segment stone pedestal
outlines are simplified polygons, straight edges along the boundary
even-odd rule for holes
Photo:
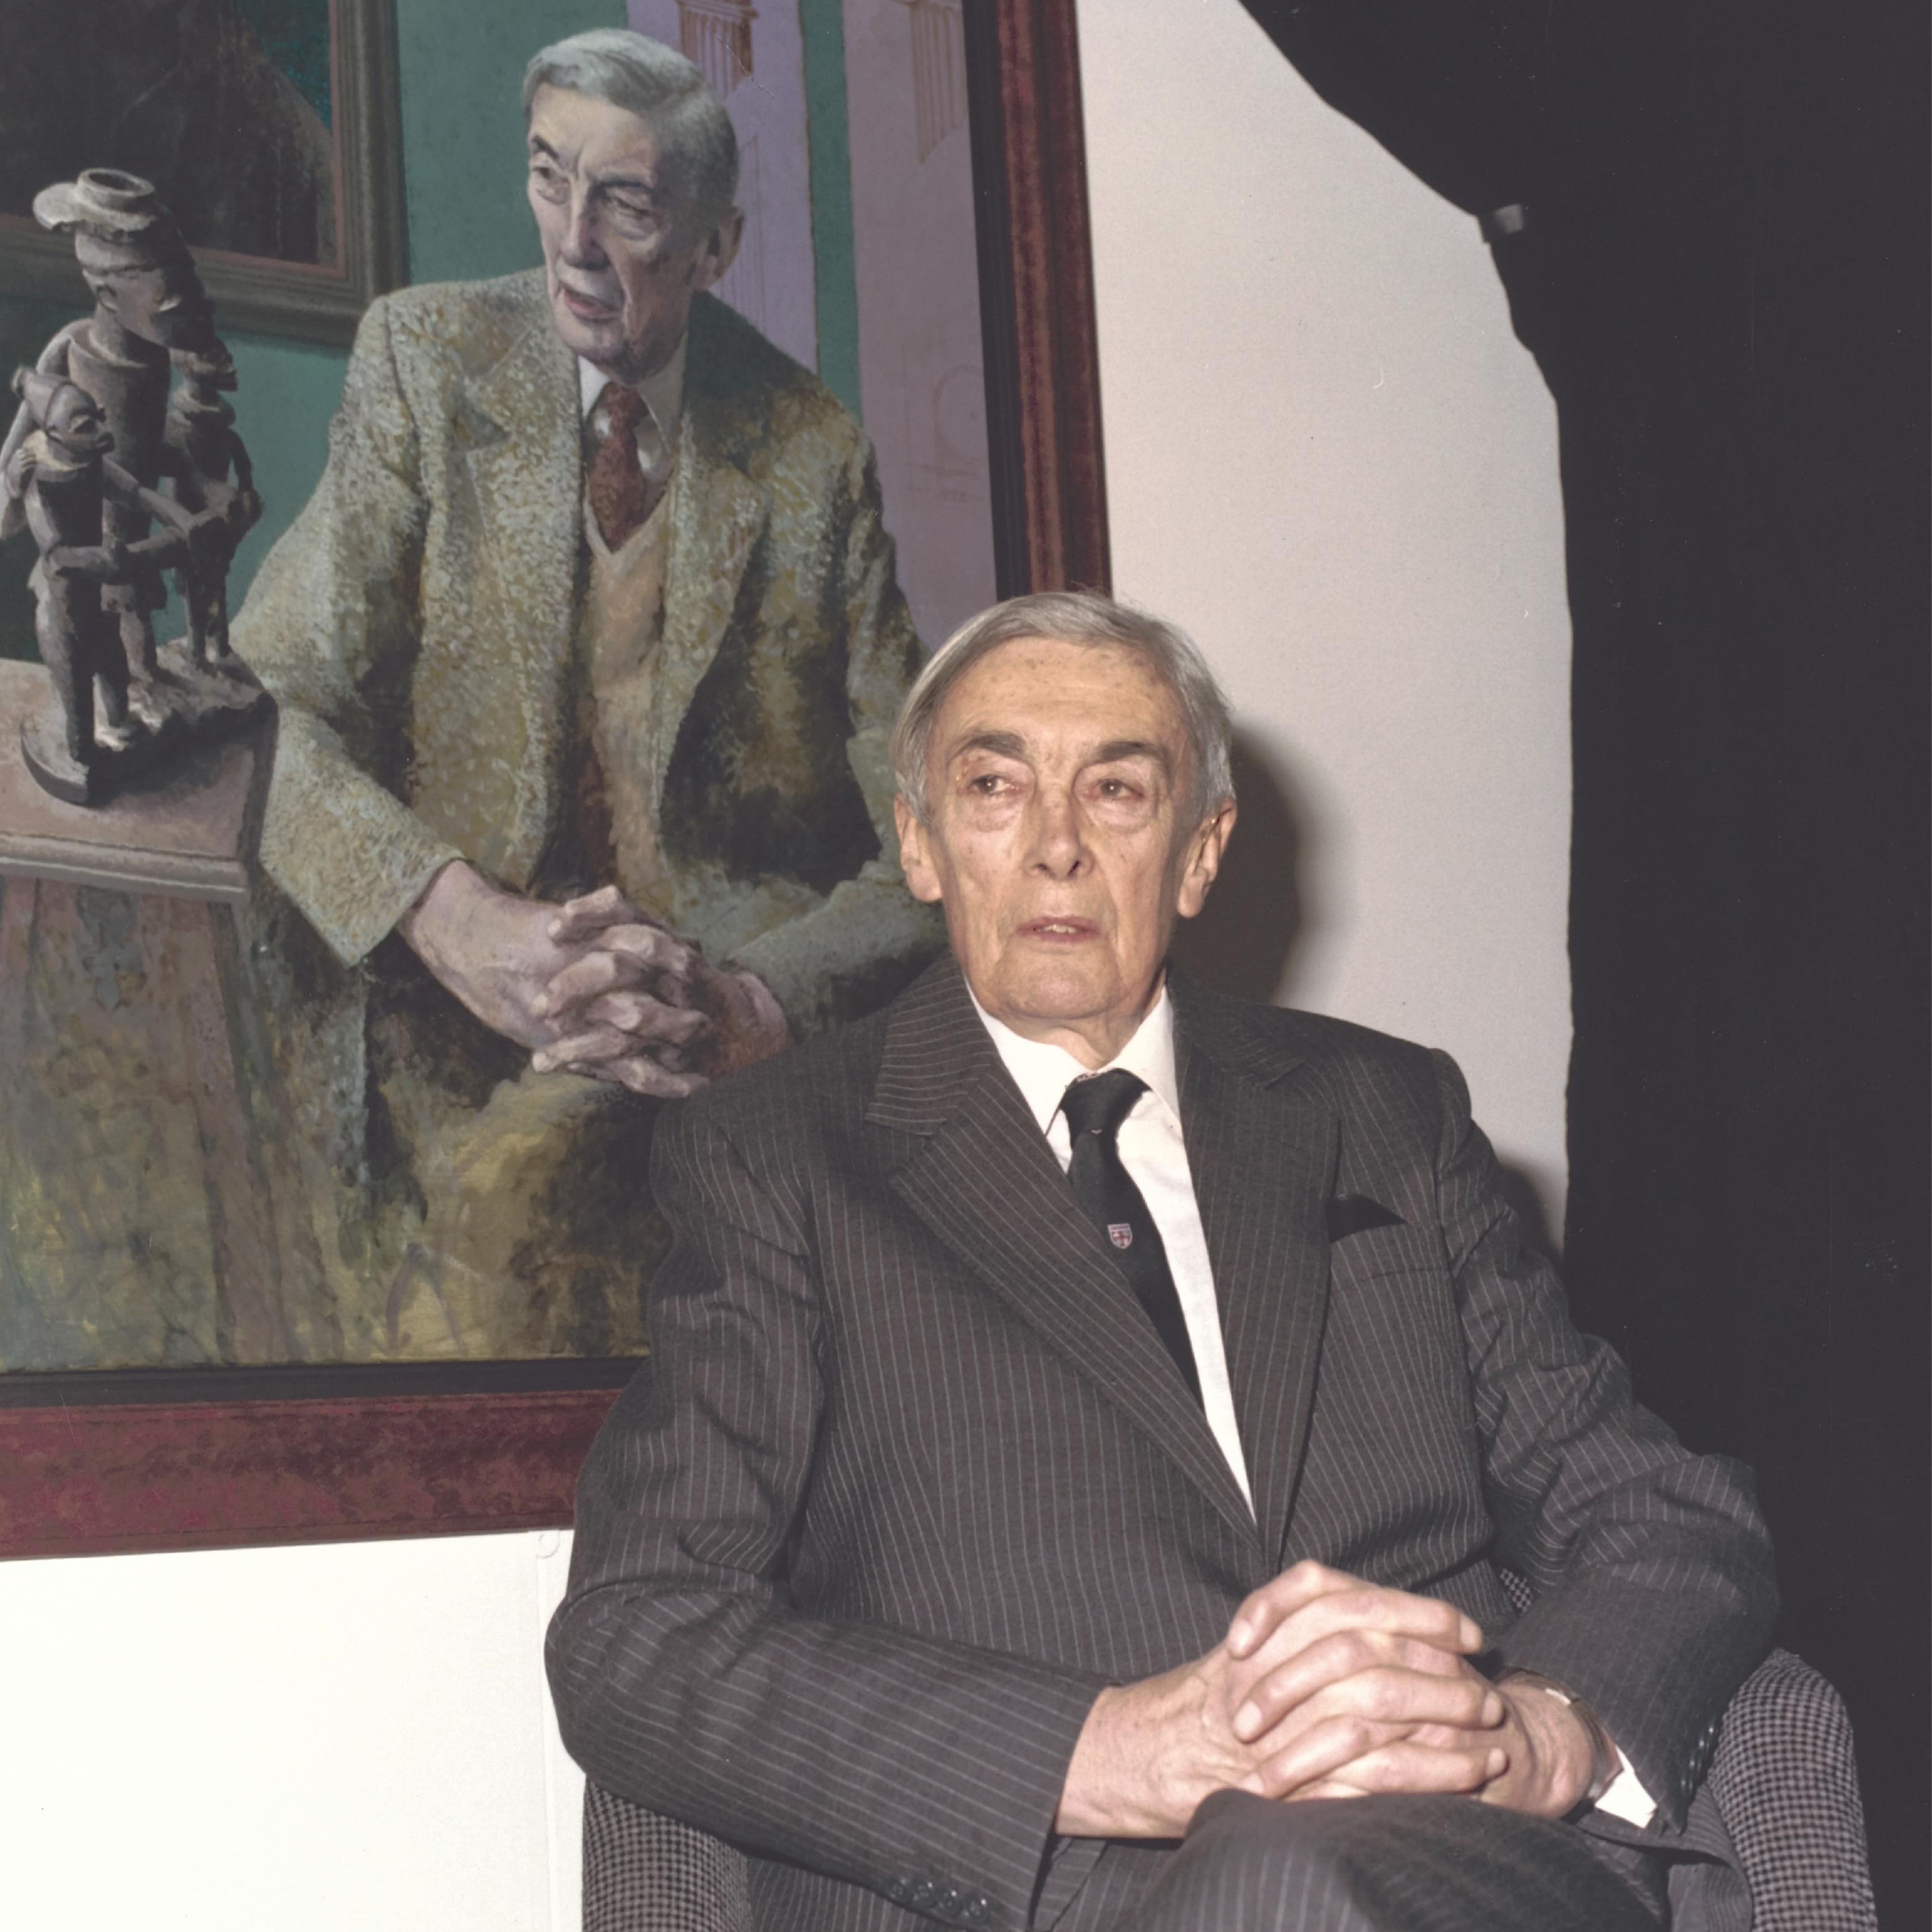
[[[251,984],[245,922],[272,743],[272,721],[229,740],[192,748],[165,780],[84,808],[50,797],[24,769],[19,725],[46,703],[50,683],[42,667],[0,661],[0,1372],[290,1360],[328,1354],[328,1338],[309,1334],[314,1289],[290,1278],[291,1259],[312,1251],[268,1044]]]

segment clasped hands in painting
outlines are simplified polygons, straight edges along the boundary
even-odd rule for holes
[[[614,886],[559,904],[505,892],[461,860],[445,865],[400,923],[400,933],[437,980],[485,1025],[531,1050],[537,1072],[572,1071],[659,1098],[683,1098],[713,1078],[779,1051],[790,1042],[785,1021],[772,996],[753,975],[718,970],[698,948],[644,914]]]

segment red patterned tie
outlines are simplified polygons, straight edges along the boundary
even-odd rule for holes
[[[592,414],[592,426],[596,444],[587,474],[587,500],[606,546],[614,552],[620,548],[644,521],[651,507],[636,441],[636,428],[646,408],[641,394],[623,384],[612,381],[605,386]]]

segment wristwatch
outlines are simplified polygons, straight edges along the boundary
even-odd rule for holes
[[[1610,1790],[1622,1767],[1621,1755],[1601,1723],[1588,1705],[1561,1684],[1537,1672],[1520,1669],[1506,1670],[1497,1680],[1499,1685],[1520,1685],[1542,1692],[1569,1708],[1582,1726],[1590,1742],[1592,1755],[1588,1787],[1581,1803],[1593,1805]]]

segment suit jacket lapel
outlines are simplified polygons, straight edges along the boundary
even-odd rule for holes
[[[1272,1562],[1282,1549],[1307,1440],[1328,1295],[1329,1258],[1324,1215],[1338,1156],[1339,1129],[1332,1109],[1290,1077],[1300,1058],[1267,1034],[1241,1024],[1238,1009],[1205,1001],[1183,977],[1171,976],[1184,1132],[1220,1308],[1232,1393],[1264,1549]]]
[[[1204,1420],[1094,1228],[1081,1213],[1058,1163],[970,1003],[957,968],[949,959],[931,970],[894,1006],[868,1120],[912,1138],[890,1178],[902,1198],[981,1280],[1114,1402],[1179,1466],[1232,1526],[1251,1538],[1256,1525]]]
[[[704,332],[694,326],[687,368],[686,399],[667,510],[670,521],[662,636],[646,732],[651,797],[658,806],[680,728],[702,680],[716,658],[736,604],[741,582],[754,546],[770,519],[766,494],[730,459],[732,401],[704,366]]]
[[[500,627],[490,656],[507,666],[512,683],[504,701],[518,705],[530,735],[529,751],[515,774],[518,824],[540,838],[562,719],[561,684],[572,647],[581,526],[581,424],[577,367],[540,305],[527,328],[502,358],[482,374],[456,405],[453,432],[466,458],[482,515],[478,561],[493,570]]]

